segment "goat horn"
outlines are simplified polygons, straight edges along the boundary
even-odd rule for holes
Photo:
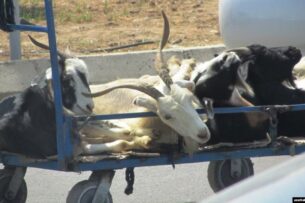
[[[143,82],[133,82],[127,79],[127,80],[122,83],[122,80],[118,81],[115,81],[104,87],[100,90],[94,93],[81,93],[85,96],[92,97],[96,97],[101,96],[110,92],[116,89],[121,88],[125,88],[137,90],[146,94],[157,100],[159,98],[164,96],[160,91],[148,84]]]
[[[28,35],[29,38],[33,44],[43,49],[50,50],[50,47],[47,45],[37,41],[38,40],[36,40],[30,35]],[[64,60],[65,59],[71,57],[66,54],[61,52],[62,51],[57,50],[57,53],[60,58]]]
[[[254,56],[249,48],[245,47],[240,47],[238,48],[230,49],[225,52],[235,52],[241,60],[243,62],[248,61],[246,60],[251,60]]]
[[[157,54],[156,59],[155,67],[160,77],[169,89],[173,83],[172,79],[169,74],[169,70],[166,63],[164,61],[163,57],[162,50],[165,46],[168,40],[170,32],[169,22],[167,17],[163,10],[162,13],[161,11],[164,23],[163,29],[163,33],[161,41],[160,40],[159,50]]]

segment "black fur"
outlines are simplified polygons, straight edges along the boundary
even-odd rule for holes
[[[17,153],[33,157],[45,158],[45,157],[57,154],[56,130],[55,117],[55,109],[52,95],[46,85],[43,87],[35,84],[20,93],[3,99],[0,103],[0,149],[10,152]],[[66,74],[65,71],[64,60],[59,60],[60,68],[60,76],[63,99],[63,106],[66,108],[71,110],[76,101],[75,88],[75,82],[72,75]]]
[[[16,102],[20,105],[14,105],[7,114],[1,117],[0,122],[0,145],[2,150],[37,157],[43,157],[57,154],[56,153],[56,141],[55,114],[54,105],[46,93],[48,89],[42,89],[37,86],[33,86],[21,93],[16,95],[13,102]],[[2,109],[4,106],[13,97],[9,97],[1,101],[0,108]]]
[[[232,94],[233,88],[236,84],[238,67],[241,65],[240,61],[234,60],[228,60],[225,56],[224,59],[218,63],[215,63],[204,72],[200,74],[193,80],[195,83],[195,94],[201,102],[205,96],[214,100],[214,107],[229,107],[228,102]],[[237,113],[235,114],[215,114],[214,119],[208,121],[207,124],[211,132],[211,138],[207,144],[216,144],[220,142],[232,142],[236,143],[243,142],[249,142],[266,138],[266,134],[268,131],[268,120],[262,120],[254,129],[250,124],[247,118],[247,113]]]
[[[215,63],[203,72],[194,77],[193,81],[195,84],[195,94],[201,102],[204,97],[211,98],[216,102],[228,101],[232,94],[233,89],[229,88],[234,86],[237,79],[237,70],[240,64],[240,62],[236,60],[230,60],[225,56],[220,62]]]
[[[305,103],[305,90],[298,89],[294,86],[292,71],[294,66],[301,58],[301,51],[293,47],[268,48],[258,45],[253,45],[248,47],[256,58],[252,62],[249,68],[248,82],[252,87],[255,93],[257,100],[257,105],[279,105],[300,104]],[[298,112],[290,112],[279,114],[279,126],[278,131],[280,135],[291,136],[305,136],[305,124],[304,126],[305,114],[304,110]],[[283,80],[291,84],[290,85],[282,84]]]

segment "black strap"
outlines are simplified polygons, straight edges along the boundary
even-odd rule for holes
[[[13,0],[0,0],[0,29],[4,30],[2,31],[11,32],[15,30],[10,29],[8,25],[9,24],[15,24],[14,11],[14,5]]]
[[[125,176],[127,183],[127,187],[126,187],[124,192],[125,192],[126,195],[129,195],[133,193],[133,189],[134,179],[135,178],[134,173],[134,169],[133,167],[131,168],[127,168],[125,172]]]

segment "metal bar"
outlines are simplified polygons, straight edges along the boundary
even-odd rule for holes
[[[48,37],[50,49],[50,53],[52,72],[52,76],[54,95],[54,101],[56,116],[56,127],[57,147],[58,165],[59,169],[64,170],[66,166],[64,150],[64,143],[65,145],[64,138],[64,116],[62,106],[62,97],[60,79],[60,75],[57,54],[56,38],[54,20],[52,4],[52,0],[45,0],[45,9],[48,31]]]
[[[175,164],[183,164],[190,163],[205,162],[215,160],[233,159],[237,159],[251,157],[279,156],[290,155],[290,146],[281,148],[271,147],[258,148],[254,149],[240,149],[221,151],[208,151],[196,153],[191,157],[186,154],[181,155],[181,157],[175,161]],[[161,155],[160,157],[144,158],[129,158],[121,160],[104,160],[92,163],[75,163],[74,168],[68,171],[87,171],[98,170],[119,169],[131,167],[141,167],[150,166],[167,165],[171,165],[172,163],[167,155]],[[56,161],[42,160],[28,159],[23,156],[12,154],[1,154],[1,162],[6,165],[25,167],[31,167],[54,170],[58,170],[58,162]],[[295,150],[296,154],[301,154],[299,153],[305,152],[305,146],[296,146]]]
[[[151,112],[139,112],[135,113],[130,113],[110,114],[92,116],[90,120],[106,120],[119,119],[127,118],[148,117],[152,117],[156,116],[156,114]],[[217,114],[222,114],[239,113],[256,112],[260,112],[264,111],[265,108],[272,107],[270,106],[255,106],[253,107],[225,107],[215,108],[214,111]],[[284,105],[291,107],[290,111],[298,111],[305,110],[305,104],[299,104],[297,105]],[[83,121],[87,119],[87,117],[83,116],[76,116],[75,119]],[[198,114],[202,114],[206,112],[205,109],[197,109]]]
[[[57,170],[58,166],[56,165],[58,165],[57,161],[33,159],[30,158],[26,158],[25,156],[13,154],[6,154],[0,153],[1,161],[4,165],[10,166],[23,167],[32,167],[46,169]]]
[[[72,117],[65,117],[65,121],[64,134],[65,138],[64,147],[65,158],[68,159],[74,158],[73,157],[73,152],[74,148],[73,143],[74,142],[78,141],[74,139],[74,140],[72,139],[73,129]]]
[[[39,32],[43,32],[47,33],[48,32],[48,28],[46,27],[40,26],[24,25],[18,25],[8,24],[8,26],[12,29],[22,31],[28,31]]]
[[[289,147],[281,148],[282,149],[277,148],[273,148],[269,147],[270,148],[250,149],[235,150],[225,151],[205,152],[195,153],[192,157],[185,155],[175,161],[175,164],[181,164],[201,162],[205,162],[215,160],[233,159],[237,159],[251,157],[276,156],[286,155],[290,155],[289,152]],[[149,158],[130,158],[122,160],[105,160],[94,163],[80,163],[75,165],[75,171],[103,170],[112,169],[119,169],[131,167],[143,167],[147,166],[168,165],[173,164],[169,160],[168,156],[164,155],[159,157]],[[305,151],[305,146],[301,146],[296,148],[296,152],[297,154],[301,153]]]
[[[13,60],[17,60],[21,59],[21,50],[20,35],[20,31],[14,30],[16,31],[10,32],[9,36],[10,46],[10,59]],[[14,13],[15,23],[18,24],[20,23],[20,16],[19,0],[13,0],[14,6]]]

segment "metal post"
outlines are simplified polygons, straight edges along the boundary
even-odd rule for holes
[[[20,31],[14,30],[16,31],[11,32],[9,36],[10,42],[10,59],[12,60],[16,60],[21,59],[21,50],[20,35]],[[20,23],[20,15],[19,0],[13,0],[13,1],[15,8],[14,12],[15,18],[15,23],[18,24]]]
[[[54,20],[52,4],[52,0],[45,0],[45,8],[47,23],[48,33],[48,37],[50,50],[50,54],[52,71],[52,75],[54,94],[54,102],[56,114],[56,131],[57,145],[58,165],[59,169],[63,170],[66,169],[66,163],[64,151],[64,146],[65,142],[64,137],[64,119],[62,99],[61,87],[59,73],[60,75],[57,54],[56,38]]]

